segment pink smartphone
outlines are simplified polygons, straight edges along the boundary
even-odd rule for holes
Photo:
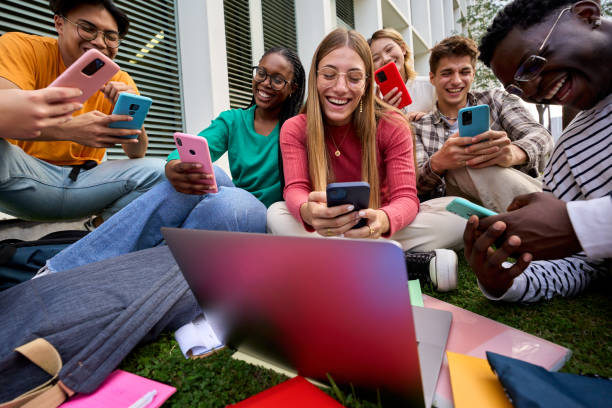
[[[182,162],[195,163],[199,163],[203,166],[199,172],[212,174],[213,178],[209,180],[210,184],[214,185],[214,189],[210,190],[211,193],[215,193],[218,191],[211,158],[206,138],[178,132],[177,131],[174,135],[175,144]]]
[[[79,88],[84,93],[79,97],[74,100],[83,104],[86,101],[97,91],[116,73],[120,70],[119,66],[109,58],[96,49],[90,49],[82,55],[48,86],[51,87],[68,87]]]

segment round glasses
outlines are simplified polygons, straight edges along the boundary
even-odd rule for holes
[[[536,54],[530,55],[518,68],[513,78],[514,82],[505,87],[505,90],[509,93],[519,96],[519,97],[523,95],[523,90],[520,85],[521,81],[523,83],[531,81],[535,79],[540,74],[548,60],[540,55],[544,51],[545,46],[563,14],[567,11],[571,11],[572,7],[567,7],[560,12],[551,28],[545,37]]]
[[[358,69],[353,69],[346,72],[340,72],[334,68],[330,67],[323,67],[317,71],[319,81],[324,88],[327,88],[335,86],[341,76],[344,76],[348,87],[354,89],[360,89],[364,86],[367,75],[362,71]]]
[[[265,69],[261,67],[255,66],[253,69],[253,78],[255,82],[260,83],[264,82],[268,76],[270,79],[269,84],[272,89],[279,91],[283,89],[289,81],[287,81],[284,77],[279,74],[269,74]]]
[[[100,30],[94,25],[87,23],[76,23],[63,16],[63,19],[67,21],[76,26],[77,32],[80,38],[86,41],[94,41],[97,37],[100,32],[103,36],[104,43],[110,48],[115,48],[119,47],[121,40],[119,33],[114,31],[106,31]]]

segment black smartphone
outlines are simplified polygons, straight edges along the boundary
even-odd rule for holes
[[[327,195],[327,206],[330,207],[341,205],[351,204],[355,207],[355,211],[369,208],[370,185],[366,182],[361,181],[359,182],[347,182],[331,183],[327,185],[326,193]],[[368,224],[366,219],[362,219],[351,229],[360,228]]]

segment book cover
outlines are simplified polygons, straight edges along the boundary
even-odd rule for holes
[[[322,408],[343,408],[341,404],[300,376],[293,378],[275,386],[257,394],[239,403],[229,405],[226,407],[243,408],[255,407],[260,408],[282,408],[286,407],[299,408],[309,408],[313,407]]]

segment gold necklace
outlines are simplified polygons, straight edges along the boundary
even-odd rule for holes
[[[334,154],[336,157],[340,157],[341,155],[339,148],[342,144],[348,135],[350,128],[348,128],[338,146],[335,141],[333,136],[332,136],[330,132],[330,137],[333,143],[336,150],[334,153]]]

